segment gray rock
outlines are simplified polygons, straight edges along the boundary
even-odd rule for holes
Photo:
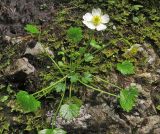
[[[143,126],[138,129],[137,134],[151,134],[153,130],[154,134],[159,134],[159,132],[160,132],[158,128],[159,128],[160,124],[160,116],[156,115],[154,116],[150,116],[144,119],[142,123]]]
[[[34,66],[29,63],[27,58],[19,58],[21,59],[17,59],[14,63],[7,67],[5,71],[4,70],[5,74],[6,75],[13,75],[21,71],[28,75],[35,72],[35,70]]]
[[[5,36],[4,39],[5,40],[8,42],[9,42],[13,45],[22,43],[23,42],[23,38],[21,37],[17,37],[13,38],[9,36]]]
[[[30,54],[35,56],[46,52],[51,55],[53,55],[53,52],[47,47],[48,48],[43,47],[41,43],[37,42],[35,46],[33,48],[27,47],[25,53],[23,54]]]

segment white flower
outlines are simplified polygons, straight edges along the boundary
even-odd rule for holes
[[[109,22],[109,15],[107,14],[102,15],[104,14],[102,14],[101,9],[97,8],[99,9],[94,9],[93,8],[92,13],[86,13],[83,17],[83,23],[89,28],[93,30],[96,29],[98,31],[105,30],[107,27],[105,24]]]

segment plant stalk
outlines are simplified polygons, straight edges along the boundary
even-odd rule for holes
[[[47,55],[56,66],[58,68],[62,75],[64,75],[63,71],[62,70],[52,57],[48,54],[48,51],[47,53],[46,51]]]
[[[93,76],[96,78],[108,84],[112,85],[112,86],[117,88],[121,90],[123,89],[118,86],[112,83],[110,83],[110,82],[99,77]]]
[[[69,90],[69,98],[71,98],[72,94],[72,85],[71,83]]]
[[[55,126],[56,128],[56,119],[61,106],[65,95],[65,93],[62,93],[62,96],[59,104],[54,116],[52,120],[52,130]]]
[[[32,94],[32,95],[36,97],[36,95],[37,95],[41,93],[46,92],[47,95],[50,91],[49,89],[52,88],[57,84],[61,82],[68,77],[66,76],[68,75],[65,76],[59,80],[55,82],[49,86],[45,88],[43,88],[43,89]],[[43,95],[39,97],[40,99]]]
[[[102,90],[89,85],[85,83],[80,80],[79,81],[79,82],[87,87],[88,87],[92,89],[101,93],[107,94],[111,96],[118,97],[118,95],[113,94]]]

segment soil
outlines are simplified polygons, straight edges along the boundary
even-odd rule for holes
[[[145,51],[144,52],[147,56],[149,62],[143,66],[140,66],[136,74],[132,76],[125,77],[116,71],[111,71],[103,74],[107,79],[123,87],[127,86],[131,83],[136,83],[139,87],[139,92],[140,94],[135,108],[129,113],[123,111],[120,107],[116,99],[108,96],[90,92],[84,90],[77,92],[84,102],[81,112],[78,118],[70,122],[65,122],[59,116],[57,119],[57,126],[63,128],[70,134],[160,134],[160,111],[156,109],[156,106],[160,105],[160,62],[159,53],[160,47],[154,45],[152,44],[157,44],[153,41],[150,42],[146,40],[146,41],[142,46]],[[1,64],[0,71],[0,84],[5,86],[6,91],[0,92],[1,96],[8,94],[8,85],[11,85],[12,89],[17,92],[21,89],[26,89],[31,93],[35,92],[43,87],[43,81],[38,77],[40,76],[39,72],[44,71],[49,71],[44,67],[51,63],[43,57],[42,59],[38,57],[28,54],[24,54],[27,46],[34,47],[37,41],[36,39],[29,37],[24,29],[24,25],[31,23],[38,25],[42,30],[50,26],[51,32],[57,32],[57,37],[60,38],[59,33],[63,32],[63,28],[57,28],[55,17],[62,8],[72,8],[72,2],[64,0],[63,1],[49,0],[0,0],[0,53],[0,60]],[[36,129],[42,128],[43,124],[45,126],[50,123],[50,119],[53,111],[53,97],[57,95],[51,95],[46,99],[42,98],[41,102],[43,102],[43,114],[34,118],[37,122],[41,122],[41,126],[33,127],[28,118],[33,118],[32,114],[27,115],[27,116],[13,110],[14,108],[14,97],[10,96],[10,100],[5,103],[0,102],[0,124],[5,128],[0,132],[13,134],[20,133],[32,134],[36,133]],[[12,74],[15,68],[7,72],[11,74],[6,77],[6,68],[13,67],[17,60],[26,58],[25,63],[26,64],[24,72],[24,66],[21,66],[18,73]],[[95,6],[93,1],[84,0],[81,5],[91,4],[89,7]],[[77,12],[83,10],[76,7],[76,10],[73,15],[78,15]],[[113,89],[112,91],[118,92],[112,87],[108,86],[107,89]],[[28,71],[28,65],[34,68],[34,69]],[[112,34],[110,37],[106,34],[105,38],[112,38]],[[25,119],[27,123],[19,121]],[[68,25],[72,23],[72,21],[65,24]],[[2,118],[5,114],[6,118]],[[32,128],[25,128],[29,126]],[[5,122],[7,125],[4,127]],[[19,38],[20,42],[17,42]]]

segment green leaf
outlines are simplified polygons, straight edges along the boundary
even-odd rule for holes
[[[117,65],[117,70],[119,71],[124,75],[134,74],[134,67],[132,63],[128,61],[123,61],[125,62],[119,63]]]
[[[85,84],[92,82],[92,74],[91,74],[88,72],[84,72],[84,76],[82,78],[82,82],[87,83]]]
[[[132,86],[132,87],[127,88],[129,89],[124,89],[120,91],[120,104],[123,109],[124,110],[128,112],[131,110],[132,110],[132,109],[135,104],[136,98],[137,100],[138,93],[138,89],[137,88]]]
[[[79,27],[70,27],[67,31],[67,36],[68,40],[72,42],[73,43],[79,43],[82,39],[83,35],[82,37],[82,29]]]
[[[134,16],[133,19],[132,17],[133,22],[138,23],[139,22],[139,18]]]
[[[13,93],[12,85],[9,84],[7,87],[7,89],[6,89],[9,94]]]
[[[41,105],[41,103],[37,100],[33,97],[35,96],[30,95],[25,91],[19,91],[17,95],[16,94],[16,99],[17,101],[21,106],[25,113],[26,112],[35,112]]]
[[[58,65],[61,67],[65,66],[63,65],[65,64],[61,61],[58,61]]]
[[[53,129],[44,129],[42,130],[41,130],[37,133],[40,134],[53,134]]]
[[[41,130],[37,133],[40,134],[67,134],[66,131],[63,130],[59,128],[54,128],[56,129],[47,129]]]
[[[71,84],[72,83],[76,83],[77,82],[79,78],[79,74],[77,73],[72,74],[71,76],[69,76]]]
[[[80,107],[81,107],[83,103],[81,99],[80,99],[75,96],[74,96],[70,98],[66,98],[65,101],[66,104],[75,104]]]
[[[59,83],[55,85],[55,89],[57,93],[61,92],[65,92],[66,88],[66,84],[64,83]]]
[[[80,47],[79,49],[79,53],[82,54],[84,54],[86,50],[86,48],[84,47]]]
[[[78,52],[74,52],[76,51],[73,52],[69,55],[72,60],[74,60],[81,54]]]
[[[134,5],[132,8],[132,10],[136,10],[137,11],[141,8],[143,8],[143,6],[141,5]]]
[[[101,49],[102,47],[99,45],[98,44],[95,40],[92,39],[90,43],[91,46],[97,49]]]
[[[108,3],[111,4],[115,4],[116,2],[116,0],[108,0]]]
[[[88,62],[92,61],[93,57],[94,58],[92,54],[89,53],[85,53],[87,54],[84,54],[84,58],[86,62]]]
[[[24,29],[28,32],[32,34],[39,34],[40,32],[36,25],[28,24],[27,24]]]
[[[59,112],[60,112],[60,116],[67,120],[71,120],[79,115],[80,108],[79,105],[75,104],[65,104],[63,105],[62,105]]]
[[[160,105],[159,105],[156,107],[158,111],[159,109],[160,111]]]
[[[0,102],[4,102],[10,97],[8,96],[4,96],[0,97]]]

